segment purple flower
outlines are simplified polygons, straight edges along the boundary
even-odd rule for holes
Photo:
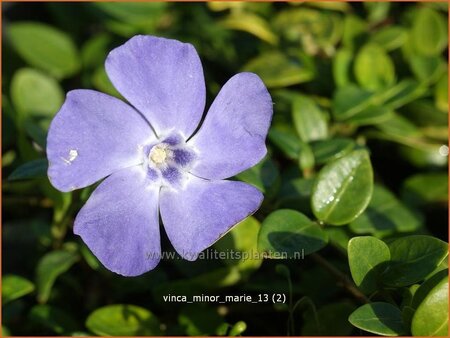
[[[195,132],[201,120],[205,105],[205,85],[202,67],[198,54],[192,45],[173,40],[148,36],[135,36],[123,45],[113,50],[106,59],[106,71],[113,84],[130,104],[94,90],[74,90],[68,93],[66,100],[50,126],[47,143],[47,154],[49,162],[48,176],[53,185],[61,191],[70,191],[88,186],[106,177],[94,191],[75,219],[74,230],[107,268],[124,276],[136,276],[152,269],[159,263],[161,250],[160,239],[159,213],[169,239],[177,252],[185,259],[195,260],[200,252],[209,247],[236,224],[257,210],[263,199],[262,194],[254,187],[241,182],[225,180],[258,163],[266,154],[265,140],[273,112],[271,97],[260,78],[253,73],[240,73],[232,77],[223,87],[210,108],[199,130]]]

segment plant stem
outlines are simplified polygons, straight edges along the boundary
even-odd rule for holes
[[[365,304],[370,302],[368,298],[360,291],[348,276],[336,268],[325,259],[317,253],[310,254],[315,261],[321,265],[340,282],[341,286],[345,289],[351,294],[360,302]]]

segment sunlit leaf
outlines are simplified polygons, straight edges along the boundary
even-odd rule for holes
[[[33,283],[26,279],[22,277],[17,275],[13,275],[9,274],[2,277],[2,304],[4,305],[9,302],[16,299],[24,296],[34,291],[34,287]]]
[[[351,274],[356,285],[365,293],[369,294],[375,291],[380,286],[380,274],[386,266],[386,264],[390,259],[389,247],[382,241],[373,237],[368,236],[364,237],[355,237],[350,240],[348,244],[348,255]]]
[[[86,327],[95,334],[102,336],[144,336],[161,335],[161,331],[159,327],[159,322],[156,316],[148,310],[138,306],[125,304],[123,305],[111,305],[103,307],[97,309],[89,315],[86,321]]]
[[[376,302],[374,303],[366,304],[360,307],[349,316],[349,321],[355,326],[365,331],[384,336],[396,336],[403,335],[407,332],[402,319],[402,314],[400,310],[392,304],[380,302]]]
[[[363,150],[356,150],[326,165],[320,172],[316,179],[311,200],[313,212],[318,219],[326,223],[337,225],[342,225],[351,222],[363,212],[369,203],[372,195],[373,183],[373,172],[368,153]]]

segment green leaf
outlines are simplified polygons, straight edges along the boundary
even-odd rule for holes
[[[183,328],[185,333],[190,336],[207,336],[216,334],[216,332],[223,323],[224,321],[219,315],[216,311],[211,311],[211,309],[201,305],[196,304],[191,306],[187,306],[182,309],[178,317],[178,322]]]
[[[128,305],[116,304],[107,306],[97,309],[89,315],[86,321],[86,327],[95,334],[102,336],[142,336],[161,335],[161,331],[159,327],[159,322],[156,316],[149,311],[141,307],[133,305]]]
[[[34,116],[52,117],[58,111],[62,104],[64,99],[63,91],[56,80],[37,70],[29,68],[22,68],[14,74],[11,84],[11,98],[17,112],[23,117]]]
[[[84,44],[81,51],[81,57],[84,68],[89,69],[98,67],[103,64],[105,58],[108,52],[107,48],[111,41],[111,37],[106,34],[100,34],[94,36],[85,43]]]
[[[106,73],[104,66],[102,65],[95,70],[92,76],[92,82],[95,88],[101,91],[116,97],[121,98],[121,96],[119,92],[115,89]]]
[[[292,116],[295,127],[301,139],[305,142],[324,139],[328,137],[328,130],[327,121],[324,113],[312,99],[303,95],[297,95],[293,101]]]
[[[390,260],[390,252],[388,246],[382,241],[376,238],[368,236],[363,237],[355,237],[350,240],[348,244],[348,258],[352,277],[355,283],[364,293],[369,294],[375,291],[379,285],[379,277],[382,270],[386,267],[386,263]]]
[[[365,331],[384,336],[393,336],[404,335],[406,331],[402,318],[402,312],[396,307],[388,303],[378,302],[373,302],[375,303],[365,304],[357,309],[348,317],[351,324]]]
[[[435,83],[442,75],[446,69],[446,61],[444,61],[442,57],[436,56],[432,56],[412,55],[409,60],[410,66],[413,73],[418,80],[424,84],[428,84]]]
[[[352,221],[362,213],[368,205],[371,198],[373,187],[373,172],[369,156],[366,150],[356,150],[328,164],[319,172],[314,185],[311,202],[313,213],[320,220],[326,223],[334,225],[341,225],[346,224]]]
[[[280,189],[278,200],[281,206],[284,208],[294,209],[306,213],[310,213],[310,209],[309,204],[313,183],[313,179],[296,178],[298,179],[287,180],[283,183]]]
[[[448,177],[447,173],[431,173],[427,174],[417,174],[410,177],[405,181],[402,187],[402,199],[407,203],[413,206],[421,206],[433,203],[447,203],[448,199]]]
[[[434,93],[436,107],[440,110],[444,112],[448,112],[448,72],[445,72],[445,73],[441,78],[436,85]]]
[[[377,98],[380,102],[379,103],[391,109],[396,109],[401,107],[408,103],[409,103],[424,95],[428,89],[424,84],[408,78],[401,81],[381,92]]]
[[[231,257],[223,260],[226,265],[233,266],[235,265],[242,271],[256,270],[261,264],[263,260],[251,255],[257,250],[257,241],[260,224],[256,218],[252,217],[248,217],[243,221],[239,223],[219,241],[214,244],[215,249],[221,252],[233,252],[237,254],[239,259]]]
[[[168,4],[163,2],[97,2],[92,4],[94,6],[117,20],[121,23],[125,23],[137,27],[147,29],[153,29],[164,14],[164,10],[166,9]]]
[[[65,311],[56,307],[48,305],[34,305],[30,312],[29,317],[30,321],[39,325],[47,328],[60,335],[67,335],[79,328],[75,320]]]
[[[6,33],[16,51],[28,64],[46,71],[57,78],[65,78],[70,76],[77,72],[80,66],[80,62],[76,48],[70,37],[63,32],[45,24],[34,22],[16,22],[6,27]]]
[[[444,280],[448,278],[448,268],[438,271],[431,276],[427,279],[419,286],[414,290],[413,296],[410,304],[413,309],[417,309],[427,297],[434,288]]]
[[[385,133],[394,136],[400,136],[404,137],[413,138],[421,135],[420,130],[408,119],[402,116],[403,115],[393,114],[390,119],[381,123],[377,124],[377,127]]]
[[[375,33],[373,35],[370,40],[379,45],[385,49],[385,50],[390,51],[394,50],[400,47],[407,41],[408,37],[407,30],[401,26],[397,26],[393,25],[394,26],[387,26],[382,28]]]
[[[398,287],[411,285],[422,280],[434,270],[444,260],[448,253],[448,244],[434,237],[422,235],[413,235],[399,238],[388,245],[391,253],[391,262],[386,270],[383,274],[383,282],[387,285]]]
[[[373,94],[354,85],[349,85],[349,86],[338,88],[334,95],[332,105],[333,110],[333,114],[336,120],[344,120],[359,113],[365,109],[367,109],[372,103],[371,99]]]
[[[448,275],[438,284],[432,289],[418,307],[413,317],[411,327],[412,334],[415,336],[448,336],[448,320],[449,292]]]
[[[327,244],[328,240],[326,233],[322,230],[318,224],[312,221],[304,215],[294,210],[282,209],[272,213],[263,221],[258,238],[258,250],[261,252],[266,252],[270,258],[303,257],[304,254],[309,254],[319,250]]]
[[[269,130],[268,136],[271,142],[275,144],[288,158],[293,159],[298,159],[299,154],[301,147],[301,142],[295,132],[290,126],[278,124],[271,127]]]
[[[65,272],[78,260],[78,256],[76,253],[63,250],[58,250],[45,254],[40,260],[37,266],[36,275],[36,283],[39,302],[44,303],[47,301],[50,295],[52,287],[57,277]]]
[[[24,296],[34,291],[34,287],[33,283],[26,279],[20,276],[14,275],[4,275],[2,278],[2,306],[9,302],[16,299]]]
[[[347,154],[352,150],[353,150],[356,144],[353,140],[349,138],[335,137],[335,138],[328,140],[315,141],[310,144],[312,150],[317,164],[323,164],[328,162],[328,161],[337,159]]]
[[[262,53],[256,58],[250,61],[244,68],[245,71],[254,72],[260,76],[268,88],[284,87],[310,81],[314,78],[314,73],[313,64],[310,58],[301,54],[300,52],[294,51],[286,55],[276,51]]]
[[[364,2],[363,4],[365,8],[368,13],[368,18],[369,22],[373,25],[378,23],[386,19],[387,19],[391,5],[391,3],[387,2]]]
[[[359,84],[363,87],[369,90],[376,90],[381,89],[393,84],[395,81],[395,69],[392,60],[383,48],[376,44],[369,43],[361,48],[356,56],[354,67],[355,76]]]
[[[22,180],[29,179],[42,178],[47,177],[48,163],[46,159],[37,159],[39,160],[34,160],[26,163],[20,166],[13,171],[8,177],[8,181]]]
[[[390,119],[393,115],[392,110],[387,107],[383,106],[372,106],[365,109],[357,114],[352,116],[345,121],[351,123],[358,126],[376,124],[381,123]]]
[[[256,165],[235,176],[240,180],[253,185],[265,194],[270,196],[274,191],[276,187],[279,182],[280,177],[278,169],[274,163],[269,156],[265,156],[267,157]]]
[[[274,45],[278,45],[278,36],[272,32],[271,28],[267,22],[261,17],[257,15],[249,13],[241,12],[233,13],[224,19],[217,23],[225,28],[239,30],[249,33],[270,44]]]
[[[366,211],[363,213],[350,224],[350,228],[354,233],[361,234],[368,233],[378,235],[388,235],[400,232],[409,232],[414,231],[421,227],[423,221],[421,217],[407,208],[388,190],[376,184],[374,187],[372,198]]]
[[[416,15],[411,32],[412,43],[415,50],[422,55],[429,56],[439,55],[445,48],[448,42],[447,24],[443,16],[436,11],[428,7],[421,6]]]
[[[347,85],[351,82],[350,77],[350,68],[354,58],[354,56],[351,50],[345,48],[341,48],[335,55],[333,59],[333,76],[335,83],[337,87],[343,87]]]

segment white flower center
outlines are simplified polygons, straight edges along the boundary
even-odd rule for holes
[[[161,145],[157,145],[152,148],[149,155],[149,159],[155,164],[161,164],[165,162],[169,154],[168,153],[170,150],[165,147]]]

